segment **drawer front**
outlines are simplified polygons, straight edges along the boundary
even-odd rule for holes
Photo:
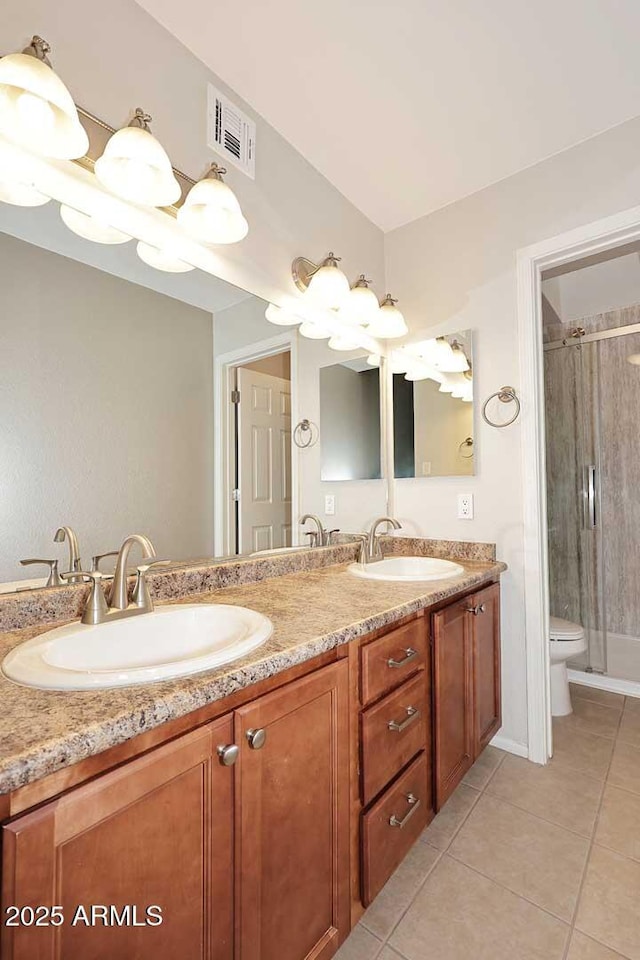
[[[419,756],[398,780],[373,806],[362,818],[362,893],[364,906],[369,905],[382,888],[433,816],[430,775],[428,756],[426,752]]]
[[[401,627],[395,629],[361,648],[361,695],[363,705],[367,705],[401,684],[427,662],[427,634],[428,626],[426,617],[421,617]]]
[[[361,714],[362,754],[362,782],[363,804],[368,804],[413,757],[427,746],[429,702],[427,692],[427,678],[424,670],[382,700]]]

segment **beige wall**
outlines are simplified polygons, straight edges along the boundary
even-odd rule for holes
[[[20,568],[18,558],[37,557],[67,559],[67,545],[53,545],[54,530],[61,524],[71,525],[78,533],[84,562],[89,564],[91,555],[117,549],[126,535],[139,531],[150,536],[161,556],[178,559],[213,554],[213,416],[212,319],[208,313],[87,266],[0,234],[0,503],[0,581],[41,575],[45,568]]]
[[[473,405],[439,392],[439,384],[431,380],[414,381],[414,422],[415,476],[447,477],[474,474],[473,459],[461,457],[460,443],[473,434]],[[468,448],[463,448],[464,455],[468,455]],[[429,464],[429,473],[426,472],[425,464]]]
[[[415,329],[429,321],[432,334],[472,328],[474,341],[474,387],[480,402],[503,384],[519,385],[516,283],[516,253],[517,249],[638,204],[640,196],[640,120],[634,120],[433,214],[386,235],[387,285],[401,297],[403,310]],[[499,557],[510,565],[503,581],[503,644],[504,716],[503,735],[520,743],[527,742],[524,613],[522,470],[519,424],[500,430],[486,426],[476,411],[475,444],[476,477],[397,483],[397,512],[406,529],[434,537],[497,541]],[[472,492],[475,498],[475,520],[456,520],[456,499],[458,492]]]

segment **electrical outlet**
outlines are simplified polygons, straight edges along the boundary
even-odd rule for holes
[[[335,501],[335,495],[325,495],[325,509],[324,511],[326,516],[331,516],[335,515],[335,510],[336,506]]]
[[[473,494],[458,494],[458,519],[470,520],[473,519]]]

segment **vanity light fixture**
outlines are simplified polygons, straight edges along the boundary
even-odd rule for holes
[[[272,324],[280,326],[292,326],[302,323],[302,318],[283,308],[270,303],[265,310],[265,318]]]
[[[388,294],[381,303],[377,315],[370,323],[366,331],[373,336],[383,339],[395,339],[403,336],[408,333],[408,328],[402,312],[394,305],[399,302]]]
[[[192,271],[195,267],[181,259],[171,251],[165,248],[160,248],[144,242],[140,240],[137,245],[137,254],[145,263],[154,268],[165,272],[176,273],[182,273]]]
[[[332,349],[338,351],[353,351],[359,349],[360,345],[359,341],[349,334],[348,330],[343,334],[331,336],[328,342],[328,346]]]
[[[292,264],[292,274],[294,282],[301,292],[306,293],[316,306],[326,309],[339,309],[349,296],[350,288],[349,282],[346,276],[338,266],[340,259],[331,252],[319,265],[304,257],[297,257]]]
[[[39,191],[29,183],[14,179],[10,176],[6,176],[2,170],[0,170],[0,202],[4,202],[15,206],[30,207],[42,206],[50,201],[49,197]]]
[[[341,307],[338,316],[348,324],[364,326],[374,322],[379,312],[380,308],[376,294],[369,286],[370,281],[366,279],[365,274],[361,274],[350,290],[347,298]]]
[[[445,364],[441,369],[446,372],[459,373],[463,373],[469,369],[469,363],[463,348],[455,339],[449,345],[449,356],[445,359]]]
[[[34,35],[29,46],[20,53],[6,55],[0,59],[0,133],[12,141],[42,156],[58,159],[76,159],[86,154],[89,146],[88,136],[81,123],[73,100],[65,85],[53,70],[48,57],[51,47],[41,37]]]
[[[320,340],[332,337],[332,333],[316,321],[306,320],[299,326],[299,333],[304,337],[308,339]]]
[[[115,132],[108,141],[102,155],[95,163],[95,172],[98,179],[109,191],[126,200],[144,206],[168,206],[176,202],[181,196],[180,184],[173,173],[171,162],[165,150],[151,132],[149,125],[152,118],[140,108],[136,108],[134,116],[129,125]]]
[[[213,161],[207,174],[191,188],[177,216],[179,222],[195,238],[206,243],[221,244],[235,243],[243,239],[248,233],[248,224],[242,213],[239,203],[233,191],[222,179],[227,170]]]
[[[60,204],[60,217],[67,227],[73,232],[84,239],[103,244],[115,245],[127,242],[132,239],[129,235],[113,227],[98,217],[89,215],[64,204]]]

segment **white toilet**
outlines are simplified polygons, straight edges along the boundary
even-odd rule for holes
[[[564,716],[572,713],[572,705],[570,696],[566,662],[578,656],[587,650],[587,645],[583,627],[578,624],[552,616],[550,620],[550,652],[551,710],[553,716]]]

